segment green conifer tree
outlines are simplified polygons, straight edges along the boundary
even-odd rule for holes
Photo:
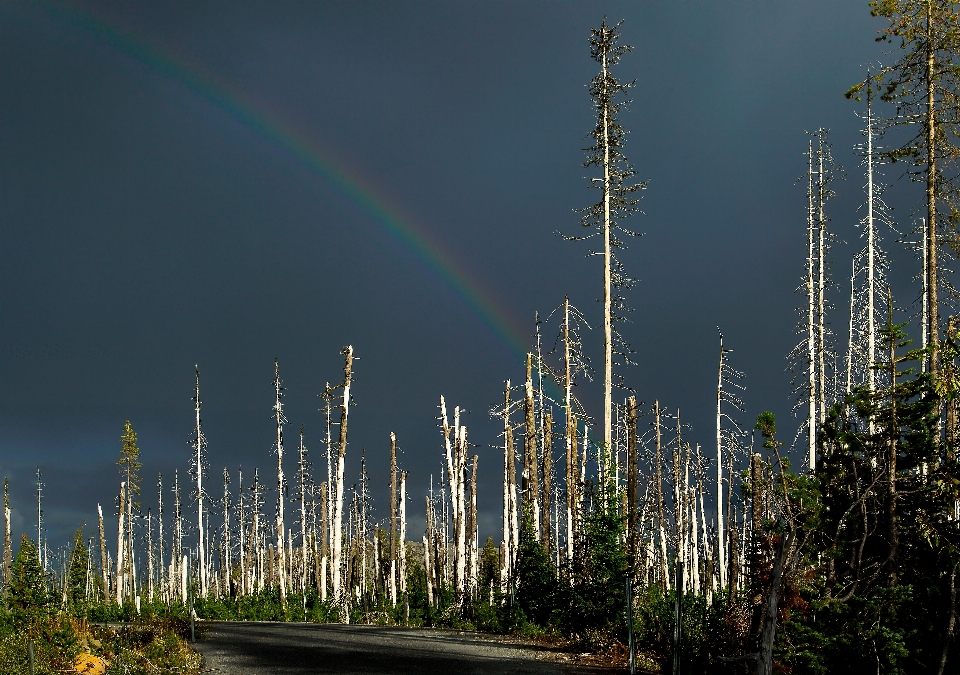
[[[123,475],[130,495],[140,495],[140,479],[138,472],[143,467],[139,459],[140,450],[137,444],[137,435],[132,427],[131,422],[127,419],[121,437],[121,443],[120,458],[117,463],[121,468],[121,475]],[[135,502],[134,506],[138,508],[139,504]]]
[[[86,591],[88,572],[88,551],[83,538],[83,528],[81,527],[75,533],[73,550],[71,554],[67,578],[67,600],[70,606],[76,609],[83,607],[86,601]]]
[[[40,561],[35,542],[23,534],[20,549],[13,563],[10,583],[8,589],[8,601],[16,621],[21,622],[32,623],[47,612],[50,601],[46,580]]]

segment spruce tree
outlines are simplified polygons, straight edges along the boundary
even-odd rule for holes
[[[16,621],[33,622],[46,613],[50,602],[45,576],[41,566],[36,544],[27,535],[22,535],[21,546],[12,566],[11,577],[8,588],[8,601]]]
[[[83,536],[83,527],[76,531],[74,538],[74,545],[70,559],[67,576],[67,600],[70,606],[76,609],[82,607],[86,600],[86,589],[88,569],[88,553]]]

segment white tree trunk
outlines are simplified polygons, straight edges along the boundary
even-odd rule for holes
[[[407,590],[406,573],[406,485],[407,473],[403,470],[400,474],[399,501],[399,557],[398,564],[399,592],[405,599]]]
[[[353,354],[352,345],[344,348],[345,364],[345,374],[342,397],[340,431],[336,464],[334,511],[332,515],[333,534],[332,539],[332,567],[333,593],[335,601],[345,606],[347,598],[343,588],[342,561],[343,529],[343,487],[344,469],[347,444],[347,436]]]
[[[124,544],[125,542],[125,503],[126,505],[125,491],[126,483],[121,481],[120,493],[118,501],[118,531],[117,554],[116,583],[116,601],[118,605],[122,605],[124,597],[124,575],[123,562],[125,558]]]
[[[279,560],[277,565],[278,573],[278,583],[282,603],[286,598],[286,592],[285,557],[286,551],[284,539],[285,533],[284,508],[284,476],[282,463],[283,455],[283,447],[282,428],[286,420],[282,412],[281,393],[282,389],[279,377],[278,362],[275,361],[275,397],[274,415],[276,422],[276,442],[275,449],[277,456],[277,482],[278,486],[277,511],[275,527],[276,543],[276,550]]]
[[[806,286],[808,299],[807,324],[808,342],[808,413],[807,417],[808,435],[808,467],[812,472],[815,467],[815,461],[817,426],[817,399],[816,338],[815,314],[816,300],[816,283],[814,261],[814,225],[813,186],[813,158],[812,141],[808,141],[808,249]]]

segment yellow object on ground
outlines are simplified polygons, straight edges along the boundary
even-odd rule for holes
[[[106,662],[99,657],[85,653],[80,655],[75,659],[74,669],[77,673],[81,673],[85,675],[103,675],[106,671]]]

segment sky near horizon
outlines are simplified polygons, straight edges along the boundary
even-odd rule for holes
[[[502,461],[498,424],[487,412],[502,400],[503,381],[522,382],[524,352],[535,348],[534,317],[550,315],[567,294],[594,327],[584,338],[599,368],[601,259],[588,256],[589,243],[566,243],[554,233],[581,234],[576,211],[596,199],[581,161],[593,120],[587,85],[597,70],[587,43],[590,27],[622,19],[622,41],[634,47],[615,70],[620,79],[637,81],[621,124],[630,132],[625,153],[648,186],[622,262],[639,283],[627,296],[634,310],[624,331],[640,364],[625,374],[641,401],[680,411],[690,441],[713,453],[719,326],[746,387],[740,424],[748,429],[761,410],[777,412],[781,438],[791,442],[801,421],[792,416],[786,356],[794,344],[806,239],[804,177],[808,131],[829,127],[835,157],[848,175],[828,208],[838,240],[833,252],[833,330],[844,336],[850,254],[859,244],[863,175],[856,155],[862,106],[842,96],[874,64],[896,60],[873,40],[883,25],[863,2],[809,1],[635,2],[1,2],[0,7],[0,474],[10,478],[14,534],[36,530],[36,469],[43,475],[43,511],[51,546],[63,545],[81,523],[92,532],[98,502],[111,514],[120,482],[116,464],[124,420],[133,422],[142,452],[143,506],[155,506],[157,474],[163,473],[166,508],[175,470],[185,483],[193,420],[194,366],[199,366],[211,497],[220,497],[224,466],[247,486],[255,468],[266,485],[275,484],[272,378],[276,358],[284,385],[289,478],[300,425],[316,471],[322,474],[320,391],[342,379],[342,346],[352,344],[356,355],[346,483],[356,483],[364,451],[377,520],[386,517],[389,432],[396,431],[408,480],[411,538],[420,538],[423,496],[442,471],[438,400],[462,407],[480,465],[480,535],[499,538]],[[922,193],[897,166],[885,168],[897,227],[911,230]],[[906,311],[915,298],[916,257],[887,234],[895,296]],[[590,413],[601,412],[598,380],[577,387]],[[553,347],[556,317],[543,324],[544,350]]]

